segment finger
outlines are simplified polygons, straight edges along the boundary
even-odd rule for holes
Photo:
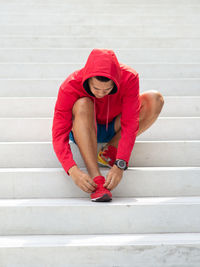
[[[95,190],[97,186],[92,179],[91,179],[87,181],[90,189],[93,191]]]
[[[95,191],[97,189],[89,184],[89,186],[88,187],[91,192]]]
[[[109,185],[111,186],[110,190],[112,190],[119,184],[121,179],[118,178],[120,177],[115,177],[112,179],[112,183]]]
[[[95,187],[91,185],[88,181],[85,181],[84,185],[92,192],[96,189]]]
[[[81,187],[83,191],[87,192],[88,193],[92,193],[89,191],[91,190],[86,187],[88,186],[82,185],[82,187]]]
[[[97,185],[94,181],[93,179],[89,178],[88,180],[90,184],[94,186],[96,189]]]
[[[107,186],[111,181],[112,178],[111,177],[107,177],[106,180],[106,181],[103,186],[106,187],[107,187]]]
[[[114,187],[115,183],[115,179],[113,178],[110,183],[107,187],[107,189],[112,190]]]

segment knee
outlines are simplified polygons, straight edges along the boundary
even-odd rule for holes
[[[158,115],[161,111],[163,107],[164,103],[164,99],[161,93],[155,90],[152,90],[149,94],[149,102],[152,104],[150,104],[152,108],[152,110],[154,113],[154,114]]]
[[[73,115],[77,115],[78,114],[83,115],[88,114],[89,111],[93,110],[94,106],[94,104],[92,100],[88,97],[82,97],[84,98],[79,98],[75,103],[72,109],[72,111]]]

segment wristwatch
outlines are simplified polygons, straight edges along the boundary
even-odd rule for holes
[[[119,168],[123,170],[126,170],[128,168],[127,165],[126,161],[125,161],[121,159],[117,159],[114,164]]]

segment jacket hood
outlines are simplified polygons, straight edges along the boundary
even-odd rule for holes
[[[115,54],[113,50],[103,49],[93,49],[88,58],[83,70],[83,74],[82,85],[89,95],[95,97],[93,93],[90,90],[88,83],[88,79],[94,76],[104,76],[114,81],[114,86],[113,90],[109,93],[109,95],[114,94],[118,91],[121,77],[121,71],[119,63]]]
[[[95,119],[96,117],[96,107],[95,100],[96,98],[94,94],[92,93],[88,84],[88,79],[94,76],[104,76],[114,81],[114,86],[112,90],[107,96],[107,112],[106,129],[107,132],[108,128],[109,106],[109,95],[114,94],[119,90],[119,86],[121,77],[121,69],[119,63],[115,54],[113,50],[103,49],[93,49],[89,56],[85,65],[83,69],[83,72],[82,85],[86,92],[93,97],[94,103],[94,109]],[[96,136],[97,134],[97,122],[95,123],[96,131]]]

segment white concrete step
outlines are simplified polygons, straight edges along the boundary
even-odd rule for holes
[[[91,202],[89,195],[88,198],[71,198],[49,199],[0,199],[0,235],[40,235],[53,234],[57,235],[64,234],[112,234],[161,233],[198,233],[200,230],[200,197],[157,197],[135,198],[113,198],[111,202]]]
[[[159,117],[155,123],[148,129],[139,136],[137,138],[138,141],[158,141],[177,140],[200,140],[200,117],[172,117],[174,118],[168,117]]]
[[[190,1],[188,5],[188,0],[185,4],[181,4],[180,0],[176,0],[176,5],[173,1],[173,9],[170,2],[150,2],[143,4],[140,2],[125,2],[120,0],[111,2],[106,1],[102,2],[96,2],[94,5],[94,1],[89,1],[74,3],[76,2],[69,2],[63,1],[63,3],[55,2],[55,0],[51,2],[36,2],[31,1],[28,3],[28,1],[20,2],[16,0],[16,2],[5,2],[1,2],[1,12],[6,13],[22,13],[26,14],[27,13],[46,14],[50,13],[54,15],[59,13],[62,17],[64,15],[75,14],[78,16],[80,13],[85,15],[91,12],[96,14],[100,14],[109,13],[126,16],[127,14],[138,15],[153,15],[151,16],[164,15],[175,16],[182,15],[189,16],[187,15],[199,16],[200,6],[198,0],[193,0],[194,2]]]
[[[43,142],[52,140],[52,118],[0,118],[0,142],[36,142],[40,141]],[[198,117],[159,117],[153,125],[143,133],[137,137],[137,140],[142,141],[156,141],[179,140],[200,140],[200,116]]]
[[[49,117],[53,118],[54,111],[54,107],[56,102],[57,97],[0,97],[0,118],[34,118],[43,117],[41,118]],[[200,96],[164,96],[165,103],[159,117],[200,117]]]
[[[131,167],[196,167],[200,166],[200,140],[196,140],[192,141],[136,141],[130,158],[129,165]],[[53,168],[62,167],[53,149],[53,146],[51,142],[0,142],[0,168],[19,168],[44,168],[49,167]],[[77,145],[70,141],[71,150],[75,161],[80,168],[85,167]],[[98,149],[99,150],[104,143],[98,143]]]
[[[60,16],[59,12],[57,14],[47,13],[44,10],[43,16],[35,12],[33,13],[29,11],[28,13],[21,12],[17,13],[12,12],[6,13],[0,13],[0,25],[7,24],[27,24],[25,25],[38,24],[42,25],[49,24],[55,25],[64,24],[80,24],[85,25],[84,24],[88,25],[92,24],[99,25],[114,25],[119,24],[124,25],[133,24],[133,14],[130,13],[125,16],[122,14],[115,14],[111,13],[103,14],[96,14],[92,13],[89,17],[87,13],[77,14],[78,13],[71,14],[71,12],[66,16]],[[155,15],[141,14],[143,15],[134,15],[134,24],[146,24],[154,26],[165,24],[173,24],[177,25],[182,23],[185,24],[196,24],[200,23],[200,17],[192,15],[175,15],[171,16],[167,15],[164,16],[159,14]]]
[[[197,0],[191,0],[189,4],[188,5],[188,1],[184,0],[174,0],[176,1],[168,0],[163,0],[161,5],[159,0],[149,0],[151,1],[146,0],[138,1],[140,0],[135,0],[134,3],[134,5],[138,5],[141,6],[146,5],[144,6],[155,5],[160,5],[164,6],[183,4],[186,6],[195,5],[196,5],[200,2]],[[24,0],[19,2],[18,0],[13,0],[9,2],[10,5],[18,3],[23,5],[25,4],[29,4],[29,5],[33,4],[42,5],[40,4],[46,5],[55,5],[55,1],[53,0],[48,1],[48,4],[47,3],[45,0],[40,1],[38,0],[30,0],[26,1]],[[57,5],[79,5],[83,2],[80,0],[68,0],[66,4],[66,1],[62,0],[57,0],[56,3]],[[109,4],[113,4],[117,5],[122,4],[122,3],[121,0],[109,0]],[[100,0],[97,5],[108,5],[108,2],[105,0]],[[123,4],[128,5],[133,5],[133,3],[131,0],[125,0],[124,2],[123,0]],[[91,0],[86,0],[84,4],[89,5],[93,4],[93,1]],[[3,4],[7,3],[6,0],[2,0],[2,4]]]
[[[159,28],[152,25],[119,25],[108,25],[71,25],[73,24],[65,25],[54,25],[52,28],[52,25],[45,25],[35,24],[31,25],[7,24],[5,25],[0,25],[0,29],[1,35],[30,35],[47,36],[51,35],[56,36],[94,36],[98,30],[99,35],[103,38],[115,36],[120,36],[125,38],[129,38],[130,32],[134,32],[134,37],[182,37],[195,38],[200,37],[199,26],[198,24],[184,24],[184,28],[182,24],[178,25],[171,24],[159,25]]]
[[[107,38],[105,39],[98,36],[84,37],[74,36],[70,37],[66,36],[62,36],[58,37],[54,36],[43,36],[31,35],[27,34],[23,36],[15,35],[4,35],[0,34],[0,47],[3,48],[66,48],[88,48],[101,47],[106,47],[111,49],[124,48],[186,48],[200,48],[200,38],[193,38],[161,37],[157,36],[153,38],[149,37],[138,37],[130,36],[127,40],[120,36],[118,37]]]
[[[81,63],[0,63],[0,79],[61,79],[65,80],[68,75],[76,70],[80,69],[84,67],[85,63]],[[195,79],[200,77],[200,63],[179,63],[181,64],[175,63],[129,63],[129,66],[133,67],[139,74],[140,78],[157,79],[169,79],[180,78],[178,79],[186,78]],[[167,86],[165,86],[165,90],[167,90]]]
[[[165,102],[162,110],[159,116],[162,117],[179,117],[183,116],[188,117],[197,117],[200,111],[200,97],[196,96],[170,96],[165,96],[164,98]]]
[[[79,266],[89,267],[93,266],[98,267],[120,267],[124,266],[129,267],[144,267],[144,262],[146,267],[162,266],[163,267],[199,267],[200,257],[200,233],[180,233],[168,234],[131,234],[83,235],[57,235],[13,236],[4,236],[0,237],[0,254],[1,262],[3,267],[16,267],[16,260],[19,267],[39,267],[43,266],[54,267],[81,267]]]
[[[11,79],[0,79],[0,97],[41,97],[39,98],[46,97],[57,97],[59,87],[64,80],[67,76],[66,73],[65,78],[61,79],[13,79],[11,76]],[[177,97],[186,96],[200,96],[200,79],[186,78],[174,79],[170,78],[162,79],[156,78],[152,79],[144,78],[140,77],[140,93],[145,92],[149,90],[156,90],[163,94],[163,96],[173,96]],[[194,114],[191,109],[191,115]]]
[[[33,48],[35,49],[23,48],[12,49],[10,48],[0,48],[0,53],[1,63],[17,63],[21,62],[26,63],[66,63],[64,62],[75,63],[86,62],[89,55],[92,49],[90,48],[81,49],[73,48],[66,49],[58,48],[45,48],[41,49]],[[158,63],[162,64],[169,63],[178,63],[176,64],[184,63],[200,63],[200,49],[164,49],[157,48],[155,49],[147,49],[141,48],[139,49],[133,48],[131,49],[115,49],[115,53],[119,61],[120,62],[124,62],[128,65],[133,63]]]
[[[132,168],[130,167],[123,175],[122,179],[116,188],[112,190],[113,197],[161,197],[196,196],[200,196],[200,167],[150,167]],[[12,198],[16,199],[33,198],[78,198],[83,197],[88,198],[89,194],[80,189],[74,182],[70,176],[69,178],[63,168],[0,168],[0,193],[1,199],[7,199]],[[100,167],[101,174],[106,178],[109,169]],[[87,172],[86,168],[81,168],[82,171]]]

